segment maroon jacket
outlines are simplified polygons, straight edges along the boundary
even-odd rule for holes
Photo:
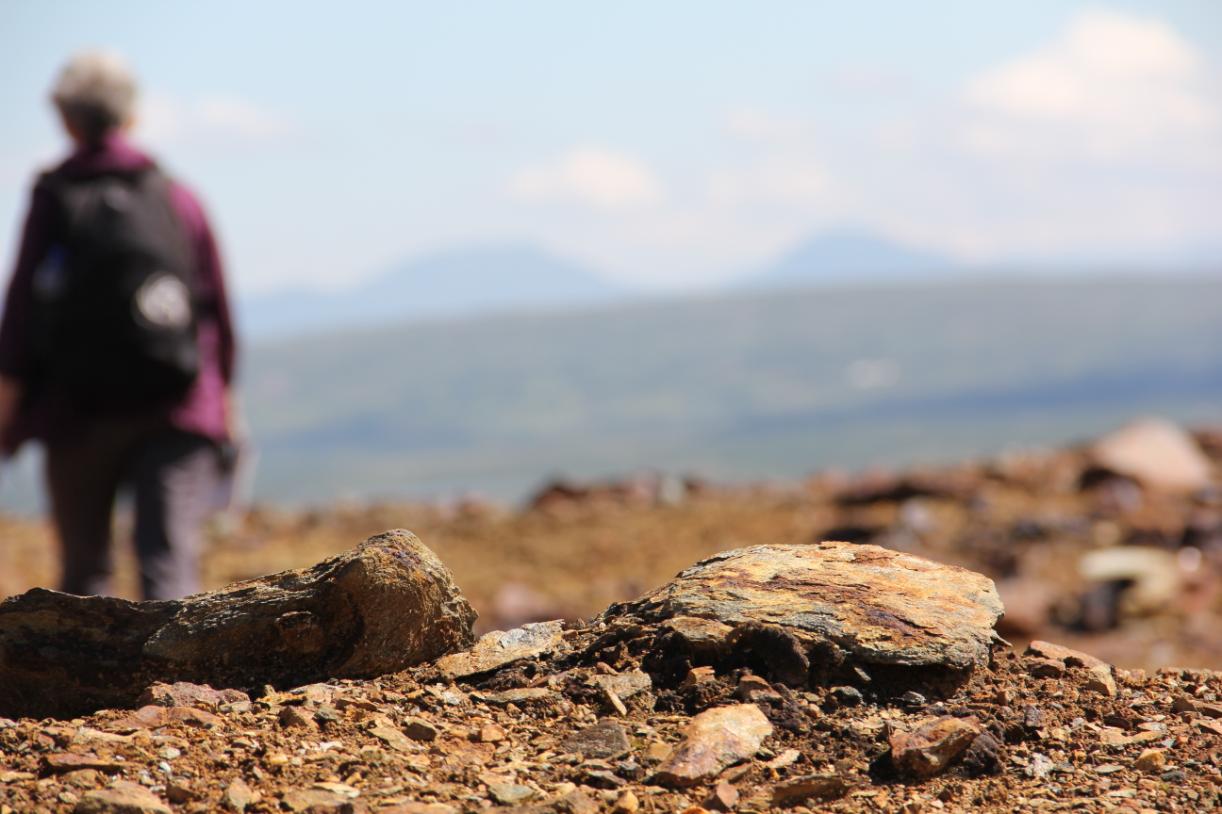
[[[199,300],[198,333],[201,355],[201,370],[190,391],[178,403],[158,409],[173,427],[218,441],[227,439],[226,390],[234,377],[235,339],[219,254],[205,214],[195,195],[175,181],[171,189],[171,202],[184,227],[196,255]],[[23,382],[31,374],[30,334],[31,286],[35,271],[51,246],[53,223],[52,201],[35,186],[0,324],[0,374]],[[5,453],[13,453],[25,440],[36,439],[52,442],[69,437],[90,419],[49,394],[37,394],[25,400],[0,447]],[[115,133],[100,146],[78,149],[55,170],[73,178],[113,171],[129,171],[152,166],[152,159]]]

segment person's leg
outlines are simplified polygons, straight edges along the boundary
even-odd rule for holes
[[[52,517],[60,541],[62,566],[60,590],[81,595],[108,595],[112,573],[111,546],[112,512],[123,464],[121,450],[110,443],[111,439],[89,432],[85,437],[70,443],[48,445],[45,458],[45,472]]]
[[[151,435],[139,445],[128,474],[135,496],[135,546],[140,563],[142,588],[145,599],[170,599],[179,598],[199,591],[199,560],[202,542],[202,527],[207,517],[219,474],[216,447],[207,438],[169,430]]]

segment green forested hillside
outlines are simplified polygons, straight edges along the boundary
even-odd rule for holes
[[[470,489],[517,497],[549,474],[605,475],[646,466],[734,479],[789,476],[821,468],[957,458],[1019,444],[1048,443],[1098,432],[1137,413],[1155,412],[1186,420],[1222,420],[1222,279],[1197,278],[939,282],[925,285],[826,289],[652,303],[578,312],[529,314],[464,321],[384,326],[257,347],[250,352],[244,378],[249,410],[261,453],[258,494],[274,499],[315,500],[347,495],[435,495]]]

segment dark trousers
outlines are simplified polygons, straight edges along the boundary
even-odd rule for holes
[[[216,446],[207,439],[143,420],[114,418],[99,421],[70,441],[47,445],[46,474],[52,514],[61,544],[63,568],[61,590],[82,595],[109,594],[112,571],[111,539],[113,506],[120,488],[132,490],[135,510],[134,538],[144,599],[174,599],[198,592],[202,527],[210,508],[219,473]]]

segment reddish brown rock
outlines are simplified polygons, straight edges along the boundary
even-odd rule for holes
[[[1039,677],[1058,677],[1064,673],[1063,667],[1084,668],[1086,672],[1084,684],[1086,689],[1113,698],[1119,693],[1112,666],[1094,656],[1059,645],[1039,640],[1030,642],[1025,654],[1029,659],[1028,668],[1031,673]]]
[[[1111,666],[1106,663],[1087,668],[1087,674],[1083,683],[1084,689],[1110,697],[1115,697],[1118,693],[1118,687]]]
[[[613,814],[635,814],[640,808],[640,802],[636,795],[630,790],[623,792],[617,799],[611,810]]]
[[[562,795],[537,803],[519,806],[513,810],[519,814],[597,814],[600,810],[600,805],[580,790],[574,790]]]
[[[403,723],[403,731],[406,736],[416,741],[430,742],[436,739],[438,735],[438,727],[428,720],[412,716],[405,719]]]
[[[796,778],[780,784],[772,790],[772,805],[779,807],[791,807],[812,800],[825,801],[843,797],[851,787],[841,776],[834,774],[812,774]]]
[[[126,781],[117,781],[107,789],[90,791],[84,794],[73,810],[75,814],[171,814],[170,807],[157,796],[139,784]]]
[[[665,621],[662,627],[683,643],[687,650],[699,656],[710,657],[723,653],[727,646],[727,640],[734,628],[717,620],[685,616],[676,616]]]
[[[735,690],[735,697],[748,702],[758,700],[780,701],[781,697],[766,680],[758,676],[747,674],[740,679]]]
[[[191,707],[162,707],[154,705],[147,705],[112,722],[109,728],[117,732],[132,732],[144,729],[155,729],[173,723],[179,723],[202,728],[214,728],[223,725],[223,719],[212,713]]]
[[[194,684],[187,682],[176,682],[169,684],[162,682],[155,682],[146,689],[137,700],[138,705],[155,705],[167,707],[184,706],[194,706],[214,711],[223,704],[250,700],[247,694],[239,690],[227,689],[217,690],[207,685]]]
[[[759,749],[764,739],[772,733],[772,725],[755,704],[740,704],[706,710],[692,719],[685,732],[685,739],[668,759],[658,768],[655,779],[661,785],[679,787],[698,784],[715,776],[725,768],[753,756]]]
[[[1069,667],[1086,667],[1107,666],[1106,662],[1093,656],[1070,648],[1040,640],[1031,641],[1025,654],[1041,659],[1060,662]]]
[[[1172,710],[1175,712],[1194,712],[1207,717],[1218,719],[1222,719],[1222,704],[1205,702],[1184,696],[1181,696],[1173,701]]]
[[[44,756],[42,760],[42,769],[45,774],[59,774],[86,769],[90,769],[105,772],[116,772],[123,768],[123,764],[110,759],[101,758],[92,753],[69,753],[55,753]]]
[[[705,808],[712,811],[731,812],[737,807],[740,795],[735,786],[722,780],[716,784],[704,803]]]
[[[1100,743],[1111,748],[1122,748],[1154,742],[1165,738],[1165,732],[1153,730],[1144,730],[1128,736],[1124,730],[1109,726],[1102,729],[1099,736]]]
[[[281,726],[287,729],[296,728],[301,728],[312,729],[316,728],[312,715],[298,706],[286,706],[279,711],[278,719]]]
[[[223,800],[227,808],[237,814],[243,814],[248,806],[259,801],[260,795],[249,787],[242,778],[235,778],[226,788],[223,796]]]
[[[610,719],[604,719],[579,731],[561,742],[560,749],[566,753],[579,754],[586,758],[611,759],[621,757],[629,752],[630,744],[627,734],[620,724]]]
[[[106,707],[132,706],[151,683],[185,681],[219,687],[295,686],[331,677],[372,677],[427,661],[471,644],[475,614],[454,584],[449,571],[412,533],[400,530],[374,536],[352,550],[307,569],[280,573],[175,601],[132,602],[111,597],[77,596],[39,589],[0,602],[0,716],[66,716]]]
[[[627,699],[652,689],[652,679],[648,674],[638,670],[630,670],[622,673],[596,676],[592,678],[593,683],[609,693],[613,693],[620,699]]]
[[[508,631],[493,631],[485,635],[469,650],[448,655],[437,660],[437,666],[443,675],[451,679],[462,678],[494,670],[521,659],[532,658],[550,652],[562,643],[563,621],[557,620],[547,622],[533,623]]]
[[[910,731],[895,732],[889,739],[893,763],[899,770],[920,778],[931,777],[943,771],[965,751],[982,731],[976,718],[943,717],[928,720]]]
[[[559,697],[556,692],[545,687],[524,687],[495,692],[480,693],[476,696],[481,700],[494,705],[505,706],[511,704],[520,705],[545,705],[555,703]]]
[[[1148,773],[1155,773],[1161,770],[1165,766],[1167,762],[1165,749],[1150,748],[1143,750],[1135,760],[1133,764],[1134,768],[1140,771]]]
[[[362,814],[368,810],[362,801],[352,799],[349,795],[322,788],[309,788],[305,789],[294,789],[287,792],[281,800],[281,807],[294,814]]]
[[[736,628],[768,626],[777,629],[806,648],[831,648],[852,664],[944,668],[963,672],[986,662],[996,638],[994,626],[1004,610],[991,580],[977,573],[871,545],[825,542],[808,546],[756,546],[718,554],[683,571],[674,580],[637,601],[612,607],[604,617],[629,614],[645,621],[662,621],[682,617],[709,618]]]
[[[681,684],[682,687],[695,687],[712,682],[716,681],[716,671],[714,667],[710,666],[699,666],[689,669]]]
[[[497,743],[503,741],[507,738],[507,734],[501,726],[493,723],[489,723],[481,727],[477,737],[479,741],[485,743]]]
[[[412,741],[401,730],[387,724],[376,725],[369,729],[369,733],[383,742],[393,750],[406,753],[413,751]]]
[[[503,805],[516,805],[524,802],[536,796],[537,792],[531,787],[519,784],[509,783],[493,783],[488,785],[489,796],[495,801]]]
[[[1065,675],[1066,669],[1064,663],[1058,660],[1039,658],[1032,658],[1027,661],[1027,668],[1029,673],[1038,678],[1059,678]]]
[[[409,802],[389,806],[378,809],[377,814],[458,814],[459,810],[456,806],[439,803]]]
[[[62,775],[63,781],[66,785],[84,789],[90,789],[95,788],[101,783],[102,779],[100,772],[91,768],[68,771]]]

